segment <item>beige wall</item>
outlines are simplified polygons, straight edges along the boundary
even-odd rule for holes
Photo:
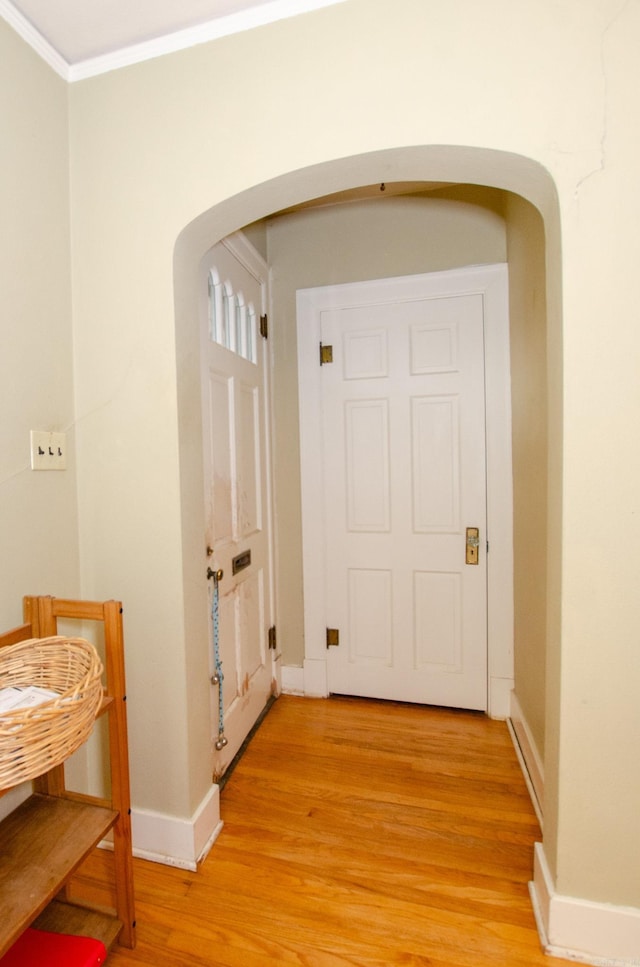
[[[509,194],[505,205],[510,283],[510,328],[512,384],[514,519],[514,634],[515,692],[538,753],[544,761],[545,736],[547,549],[547,461],[548,443],[545,243],[542,219],[536,209],[520,197]]]
[[[506,261],[506,243],[501,192],[468,186],[451,188],[426,195],[407,197],[380,197],[375,200],[312,209],[271,219],[267,224],[267,251],[272,280],[273,323],[271,328],[273,343],[275,509],[277,566],[277,617],[284,664],[301,665],[304,657],[299,428],[296,317],[296,289],[435,271],[468,265]]]
[[[633,443],[640,412],[639,337],[634,286],[638,252],[640,138],[638,124],[640,6],[615,0],[453,1],[434,8],[420,0],[368,0],[349,2],[75,84],[70,90],[72,260],[81,574],[79,590],[86,596],[117,595],[125,600],[134,805],[189,816],[209,785],[206,616],[195,322],[191,289],[199,256],[220,237],[297,201],[362,184],[410,178],[478,183],[519,193],[539,208],[545,221],[548,331],[549,451],[545,852],[559,893],[640,908],[638,817],[640,813],[640,766],[630,751],[640,746],[637,549],[640,544],[640,455]],[[16,228],[25,212],[40,230],[35,247],[3,242],[8,282],[28,278],[1,318],[9,336],[16,308],[58,361],[68,347],[65,235],[64,116],[60,83],[2,31],[0,43],[17,82],[3,86],[2,119],[21,146],[9,177],[25,176],[26,190],[1,189]],[[10,466],[3,471],[12,540],[27,533],[35,545],[44,513],[25,472],[21,430],[2,414],[10,439]],[[18,552],[17,593],[72,582],[77,553],[57,540],[43,555]],[[22,419],[51,377],[49,367],[26,393],[41,340],[22,336],[8,384],[17,394]],[[67,420],[69,367],[64,360],[47,402],[51,421]],[[30,287],[34,262],[48,273],[47,306],[37,300]],[[67,540],[75,518],[63,495],[55,505]],[[24,82],[24,119],[10,104]],[[53,300],[53,319],[42,321]]]
[[[28,594],[72,595],[78,590],[79,571],[75,471],[75,435],[73,402],[72,331],[69,247],[68,88],[0,19],[0,59],[3,81],[0,85],[0,325],[1,329],[0,372],[0,621],[3,629],[22,622],[22,596]],[[64,472],[31,472],[29,431],[35,429],[68,432],[68,469]]]

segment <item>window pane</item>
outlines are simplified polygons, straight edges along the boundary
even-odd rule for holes
[[[216,281],[215,272],[211,271],[208,278],[209,310],[209,326],[210,338],[215,342],[240,355],[254,364],[257,362],[257,319],[254,307],[244,305],[240,297],[234,294],[229,285]]]

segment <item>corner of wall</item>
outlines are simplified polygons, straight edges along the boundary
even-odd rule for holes
[[[564,896],[555,892],[555,888],[542,843],[536,843],[534,858],[534,878],[530,885],[530,892],[541,942],[546,954],[600,967],[638,967],[640,963],[640,909],[593,902],[575,897]]]
[[[219,786],[214,784],[196,811],[190,819],[183,819],[146,810],[132,810],[133,855],[166,865],[195,871],[199,862],[206,856],[217,838],[223,826],[220,816],[220,805]]]

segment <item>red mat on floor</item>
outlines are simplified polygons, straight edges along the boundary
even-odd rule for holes
[[[107,953],[105,945],[100,941],[84,937],[52,933],[28,928],[4,956],[0,960],[0,967],[98,967],[104,963]]]

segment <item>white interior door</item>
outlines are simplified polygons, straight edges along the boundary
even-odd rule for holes
[[[222,776],[271,696],[273,671],[268,642],[272,611],[268,466],[267,374],[266,341],[259,334],[259,319],[264,310],[266,269],[242,238],[235,237],[216,245],[208,260],[209,311],[202,338],[205,489],[208,498],[206,535],[211,570],[224,573],[217,583],[218,636],[216,644],[212,620],[211,674],[220,680],[211,684],[213,776]],[[211,596],[217,592],[212,581]]]
[[[311,606],[308,627],[336,629],[340,644],[326,648],[327,690],[331,692],[487,710],[488,672],[487,649],[487,515],[484,356],[484,300],[481,291],[455,292],[436,275],[328,287],[314,292],[312,313],[323,345],[332,346],[333,362],[322,365],[317,392],[322,454],[321,518],[323,574],[322,617]],[[479,540],[467,563],[467,528],[476,528]],[[305,578],[305,613],[309,588]]]

